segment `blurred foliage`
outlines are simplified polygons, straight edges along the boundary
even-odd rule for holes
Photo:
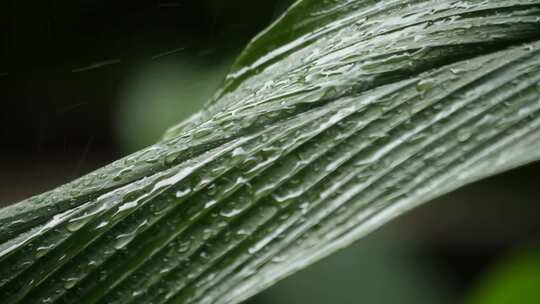
[[[161,134],[170,126],[193,112],[211,95],[232,60],[251,38],[285,10],[292,0],[262,0],[258,1],[240,0],[223,1],[209,0],[193,1],[171,0],[147,1],[116,1],[92,0],[78,1],[54,0],[33,1],[21,0],[0,3],[0,96],[4,109],[0,116],[5,127],[0,133],[10,154],[20,155],[38,147],[42,153],[59,154],[58,147],[68,146],[77,153],[85,152],[89,141],[94,146],[115,147],[122,155],[155,141],[154,128],[161,128]],[[127,108],[130,99],[135,106],[145,104],[146,108],[157,114],[156,121],[142,120],[140,139],[124,138],[125,131],[134,125],[119,126],[117,119],[130,114],[116,112],[126,110],[132,114],[140,110]],[[186,86],[188,74],[194,81],[207,83]],[[157,77],[153,81],[133,91],[142,81]],[[177,100],[182,100],[181,104],[172,110],[171,105]],[[120,155],[111,155],[110,160],[116,159]],[[135,93],[143,94],[133,100]],[[172,88],[174,81],[178,81],[177,87]],[[15,124],[24,120],[25,124]]]
[[[226,2],[213,0],[189,1],[178,0],[128,1],[85,0],[81,1],[53,0],[34,1],[19,0],[0,2],[0,101],[3,107],[0,113],[2,145],[0,151],[0,177],[9,176],[10,183],[0,188],[0,206],[37,194],[74,179],[115,160],[139,147],[150,144],[169,127],[199,108],[214,91],[214,83],[220,81],[230,62],[252,37],[276,18],[293,1],[289,0],[231,0]],[[151,115],[144,115],[127,122],[123,119],[128,113],[135,114],[143,112],[155,114],[155,119],[149,119]],[[186,73],[192,73],[193,81],[188,84]],[[138,126],[136,134],[125,131]],[[150,82],[142,84],[143,80],[158,76]],[[160,68],[164,75],[157,75]],[[143,95],[135,97],[135,92]]]
[[[465,302],[465,304],[497,304],[540,303],[540,248],[535,248],[522,251],[504,259],[489,272],[471,296]]]
[[[156,142],[167,128],[183,120],[201,108],[202,104],[208,100],[220,84],[227,70],[230,60],[221,59],[217,62],[212,62],[212,58],[202,55],[197,57],[188,55],[174,60],[164,60],[141,66],[132,73],[120,97],[117,120],[119,139],[125,152],[130,153]]]
[[[258,295],[250,303],[266,304],[275,303],[301,303],[320,304],[339,303],[343,304],[354,303],[359,303],[358,299],[362,299],[361,304],[428,304],[435,303],[439,304],[450,303],[450,295],[449,286],[445,284],[441,272],[437,272],[430,260],[416,254],[418,249],[416,244],[406,243],[387,233],[388,230],[384,229],[341,251],[340,251],[286,279]]]
[[[200,11],[202,15],[207,17],[207,23],[201,26],[211,28],[204,31],[212,34],[190,35],[190,38],[195,40],[195,46],[181,47],[150,56],[152,60],[145,60],[133,66],[127,74],[129,76],[120,94],[116,126],[123,153],[130,153],[156,142],[166,129],[185,119],[198,110],[207,102],[219,86],[238,52],[253,33],[251,28],[245,26],[249,24],[259,27],[262,22],[267,23],[274,19],[286,9],[292,1],[288,0],[268,0],[258,1],[255,9],[253,1],[241,0],[228,1],[204,0],[191,5],[190,10]],[[162,9],[185,9],[190,6],[184,2],[164,1],[157,5]]]

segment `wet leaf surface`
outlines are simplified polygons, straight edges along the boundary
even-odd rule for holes
[[[238,303],[286,276],[343,247],[408,210],[466,184],[540,158],[540,0],[459,1],[405,1],[305,0],[297,2],[289,11],[250,43],[228,76],[223,87],[208,104],[205,110],[170,130],[160,142],[57,189],[0,210],[0,291],[5,303]]]

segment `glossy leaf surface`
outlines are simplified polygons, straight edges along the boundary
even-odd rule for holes
[[[202,112],[168,131],[163,141],[57,189],[0,210],[0,290],[4,303],[237,303],[290,274],[343,247],[413,207],[469,183],[540,158],[540,0],[455,1],[413,0],[403,1],[305,0],[297,2],[288,12],[251,42],[233,67],[223,87]]]

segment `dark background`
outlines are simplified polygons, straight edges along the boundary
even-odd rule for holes
[[[58,186],[156,141],[166,129],[198,110],[218,86],[234,58],[250,39],[279,15],[291,1],[287,0],[121,1],[38,1],[18,0],[0,4],[0,206],[12,203]],[[524,282],[511,283],[522,272],[533,271],[530,276],[540,278],[538,239],[540,235],[540,165],[533,164],[464,188],[413,211],[348,249],[288,279],[253,299],[250,303],[485,303],[480,299],[488,297],[497,281],[524,286]],[[506,268],[519,269],[507,276]],[[530,303],[536,303],[533,295],[529,294]]]

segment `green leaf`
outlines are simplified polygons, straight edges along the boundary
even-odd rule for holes
[[[163,141],[116,162],[67,185],[0,210],[0,291],[4,303],[238,303],[282,278],[347,245],[409,209],[466,184],[540,158],[540,0],[457,1],[415,0],[403,1],[305,0],[297,2],[273,25],[253,40],[236,62],[223,87],[202,112],[168,131]]]
[[[496,267],[490,271],[484,280],[480,281],[479,285],[476,289],[467,299],[464,303],[469,304],[493,304],[516,303],[536,303],[540,301],[540,292],[538,289],[540,282],[540,256],[537,248],[533,248],[528,250],[514,254],[501,263],[497,263]]]

